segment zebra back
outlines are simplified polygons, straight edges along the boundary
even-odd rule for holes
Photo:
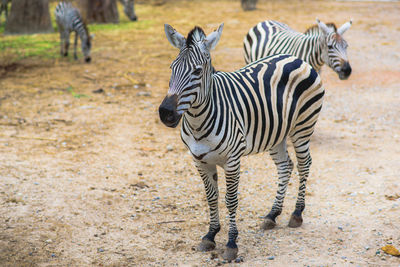
[[[217,102],[223,102],[220,112],[224,109],[232,113],[242,131],[246,145],[244,155],[257,153],[268,150],[280,143],[287,137],[295,139],[307,138],[312,132],[322,106],[324,91],[319,75],[309,64],[295,57],[287,55],[274,55],[259,60],[235,72],[216,72],[212,77],[214,105],[218,106]]]

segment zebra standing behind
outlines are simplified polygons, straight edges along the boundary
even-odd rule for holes
[[[119,0],[124,7],[124,12],[128,18],[132,21],[137,21],[138,18],[137,17],[134,10],[134,0]]]
[[[319,72],[324,63],[326,64],[336,72],[341,80],[347,79],[350,75],[352,70],[347,57],[347,49],[348,45],[342,36],[350,28],[352,21],[347,22],[338,29],[331,23],[327,25],[317,19],[317,25],[310,28],[304,33],[294,31],[285,24],[275,21],[270,20],[258,23],[257,25],[250,29],[244,40],[244,55],[246,63],[249,63],[269,55],[280,54],[288,54],[296,56],[310,64],[313,68]]]
[[[60,2],[57,6],[55,10],[55,14],[56,20],[60,34],[61,43],[60,44],[60,52],[62,56],[68,56],[68,52],[70,41],[69,42],[70,33],[74,31],[75,32],[74,51],[74,59],[77,59],[77,52],[78,34],[81,40],[81,45],[82,51],[84,55],[85,61],[89,63],[91,60],[90,52],[91,48],[91,37],[89,34],[88,28],[82,18],[78,9],[72,6],[72,4],[68,2]]]
[[[223,257],[230,261],[237,257],[238,249],[236,243],[238,233],[236,225],[236,212],[238,204],[238,190],[240,170],[240,160],[242,156],[268,151],[277,166],[279,179],[279,186],[273,206],[262,224],[263,230],[275,227],[275,219],[282,212],[283,201],[293,167],[287,151],[286,140],[290,139],[294,146],[300,179],[298,196],[295,209],[289,223],[289,227],[299,227],[302,223],[302,212],[305,207],[305,188],[311,162],[309,149],[310,139],[321,110],[324,92],[319,75],[308,63],[289,55],[277,55],[264,58],[234,72],[223,72],[215,71],[211,63],[210,51],[215,47],[221,36],[223,24],[219,26],[218,30],[206,36],[201,28],[195,26],[186,39],[169,25],[165,24],[165,30],[167,38],[171,44],[181,51],[171,65],[172,72],[170,80],[168,93],[159,107],[159,115],[162,122],[169,127],[176,127],[182,117],[181,138],[191,153],[204,184],[210,211],[210,221],[209,230],[198,247],[202,251],[215,249],[215,236],[220,230],[218,207],[218,179],[216,166],[223,167],[225,174],[227,191],[225,199],[229,214],[229,228],[228,241]]]
[[[8,18],[8,4],[12,1],[10,0],[1,0],[0,9],[0,17],[1,19],[1,14],[2,14],[4,10],[5,13],[5,20],[7,24]],[[0,22],[1,24],[1,20]]]

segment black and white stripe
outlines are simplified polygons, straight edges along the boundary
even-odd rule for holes
[[[277,165],[279,177],[279,186],[274,203],[263,224],[264,229],[273,227],[277,216],[281,213],[284,197],[293,166],[288,154],[286,146],[287,139],[291,140],[296,152],[300,182],[298,197],[295,210],[288,226],[297,227],[302,223],[302,212],[305,206],[304,202],[306,181],[311,163],[309,144],[318,116],[321,110],[324,92],[319,75],[308,63],[289,55],[276,55],[261,59],[235,72],[219,72],[214,70],[211,63],[210,50],[214,48],[218,41],[222,32],[223,24],[216,31],[206,36],[201,28],[195,27],[186,38],[166,24],[165,29],[167,37],[171,44],[180,49],[180,53],[171,65],[172,71],[168,93],[159,108],[159,114],[162,122],[169,127],[176,127],[182,117],[181,138],[190,151],[204,184],[210,211],[210,226],[199,247],[202,251],[215,249],[214,237],[220,229],[218,210],[218,179],[216,166],[222,167],[225,172],[227,191],[225,198],[230,217],[228,242],[223,257],[230,260],[234,259],[237,255],[236,239],[238,234],[235,217],[238,204],[237,190],[239,185],[240,161],[242,156],[268,151]]]
[[[246,63],[249,63],[267,56],[277,54],[288,54],[296,56],[310,64],[313,68],[319,72],[324,63],[338,73],[340,79],[347,79],[351,73],[351,68],[347,56],[347,43],[342,36],[346,30],[350,28],[352,21],[346,23],[338,29],[332,24],[325,24],[317,19],[318,24],[310,28],[304,33],[294,31],[285,24],[275,21],[270,20],[259,23],[250,29],[244,40],[244,55]]]
[[[55,10],[55,14],[56,20],[60,34],[61,43],[60,48],[61,55],[67,56],[70,42],[69,39],[71,32],[75,32],[74,51],[74,58],[77,59],[77,51],[78,34],[81,40],[81,47],[86,63],[91,61],[90,53],[91,47],[91,37],[89,34],[88,29],[85,23],[82,18],[78,9],[72,6],[71,2],[60,2],[57,6]]]

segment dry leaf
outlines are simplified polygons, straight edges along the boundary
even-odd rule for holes
[[[400,195],[398,194],[394,194],[396,195],[385,195],[385,198],[388,200],[396,200],[400,198]]]
[[[395,246],[389,245],[387,245],[381,248],[385,253],[395,256],[400,256],[400,254],[399,250],[394,247]]]

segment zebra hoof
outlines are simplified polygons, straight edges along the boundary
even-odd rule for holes
[[[238,249],[237,247],[235,248],[231,248],[227,247],[224,252],[222,256],[224,260],[226,260],[230,262],[231,261],[235,260],[237,257],[238,253]]]
[[[269,218],[265,218],[263,224],[262,222],[261,229],[264,230],[268,230],[272,229],[276,226],[276,222],[275,222]]]
[[[288,225],[289,227],[294,228],[300,227],[302,224],[303,220],[301,215],[299,216],[292,214]]]
[[[198,245],[197,250],[202,252],[214,250],[216,246],[215,242],[211,241],[207,239],[202,239],[201,243]]]

